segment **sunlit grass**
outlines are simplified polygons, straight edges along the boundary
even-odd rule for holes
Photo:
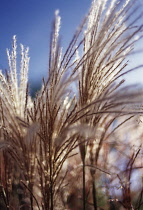
[[[125,209],[141,209],[143,189],[141,184],[137,192],[132,189],[132,179],[135,170],[139,171],[139,181],[141,181],[142,171],[142,118],[142,91],[137,90],[137,86],[126,86],[123,76],[128,73],[143,66],[138,66],[132,69],[127,69],[129,55],[133,54],[135,43],[141,40],[143,25],[138,24],[142,14],[137,14],[137,8],[134,0],[121,1],[93,0],[89,13],[74,35],[64,54],[59,42],[60,20],[59,12],[55,11],[55,18],[52,29],[49,58],[48,79],[43,79],[41,88],[36,94],[35,98],[30,97],[28,85],[28,74],[29,60],[28,49],[21,45],[21,55],[20,72],[17,63],[17,49],[16,36],[13,37],[12,51],[7,50],[9,69],[5,74],[0,73],[0,139],[1,156],[0,157],[1,205],[3,209],[33,209],[50,210],[55,209],[59,210],[70,209],[76,210],[83,209],[120,209],[121,205]],[[133,18],[134,13],[138,15]]]

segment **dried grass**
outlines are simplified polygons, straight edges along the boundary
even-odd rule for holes
[[[28,67],[29,61],[28,50],[21,46],[20,80],[18,80],[17,73],[16,52],[17,48],[15,35],[13,38],[12,52],[7,51],[9,66],[9,70],[6,74],[0,73],[0,119],[1,123],[0,130],[0,147],[1,151],[0,158],[1,205],[3,209],[32,209],[36,210],[69,209],[118,209],[122,206],[126,209],[140,209],[142,205],[142,200],[143,188],[140,186],[140,192],[135,202],[131,188],[133,170],[142,171],[142,163],[139,158],[142,150],[142,132],[133,138],[135,129],[140,129],[135,121],[142,113],[142,109],[136,109],[137,105],[142,106],[142,91],[138,91],[136,86],[123,86],[124,82],[122,76],[138,68],[142,68],[143,66],[139,66],[132,69],[126,69],[128,62],[128,56],[134,53],[133,48],[134,44],[142,38],[142,31],[143,25],[136,26],[137,21],[142,17],[142,13],[133,18],[133,13],[137,14],[139,8],[135,7],[136,0],[119,1],[118,3],[113,0],[110,3],[106,0],[99,1],[93,0],[90,11],[85,19],[74,35],[72,40],[64,54],[62,52],[59,40],[60,18],[58,11],[56,10],[50,44],[49,64],[48,73],[48,79],[43,81],[41,90],[37,93],[34,99],[30,97],[28,89]],[[137,151],[133,151],[132,145],[136,138],[138,139]],[[128,138],[134,140],[129,142]]]

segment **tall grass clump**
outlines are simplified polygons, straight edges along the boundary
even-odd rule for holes
[[[141,127],[142,119],[142,91],[137,90],[137,86],[125,86],[123,76],[128,73],[143,66],[128,68],[129,56],[135,53],[134,44],[141,40],[143,26],[140,22],[142,14],[136,0],[117,1],[113,0],[93,0],[88,14],[74,35],[66,50],[62,52],[59,39],[60,21],[59,11],[55,11],[55,19],[53,23],[50,46],[48,73],[47,79],[43,79],[41,90],[37,92],[34,99],[29,95],[28,80],[28,68],[29,62],[28,49],[21,45],[21,55],[20,70],[17,68],[17,49],[16,36],[13,37],[12,51],[7,50],[9,68],[6,73],[0,72],[0,171],[0,190],[1,196],[0,203],[1,209],[9,209],[58,210],[71,209],[75,210],[84,209],[141,209],[143,202],[142,171],[142,132]],[[20,71],[20,77],[16,74]],[[136,182],[140,183],[137,188],[137,186]]]

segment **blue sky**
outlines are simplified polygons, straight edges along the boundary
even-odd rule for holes
[[[3,69],[7,68],[6,48],[11,48],[12,35],[17,35],[17,41],[18,45],[21,43],[30,48],[30,63],[29,76],[30,80],[36,82],[46,74],[48,70],[47,68],[48,64],[48,54],[51,26],[54,16],[55,9],[59,9],[62,23],[61,32],[62,46],[66,47],[66,43],[71,40],[76,28],[82,21],[84,17],[87,13],[90,6],[91,0],[0,0],[0,62],[0,68]]]
[[[66,48],[67,45],[75,31],[76,27],[81,23],[84,17],[87,13],[91,4],[91,0],[0,0],[0,63],[0,68],[4,69],[8,67],[7,65],[6,48],[11,48],[12,35],[16,35],[17,37],[18,46],[21,43],[30,48],[30,63],[29,76],[30,82],[36,82],[45,76],[48,70],[48,55],[50,35],[51,27],[51,23],[54,17],[54,10],[59,9],[62,22],[61,30],[62,46]],[[143,69],[142,74],[138,72],[138,73],[131,76],[130,79],[133,82],[138,80],[141,81],[141,76],[138,75],[141,74],[143,79]],[[136,56],[138,57],[132,63],[140,62],[142,60],[140,56]],[[142,3],[142,0],[138,0],[138,1]]]

